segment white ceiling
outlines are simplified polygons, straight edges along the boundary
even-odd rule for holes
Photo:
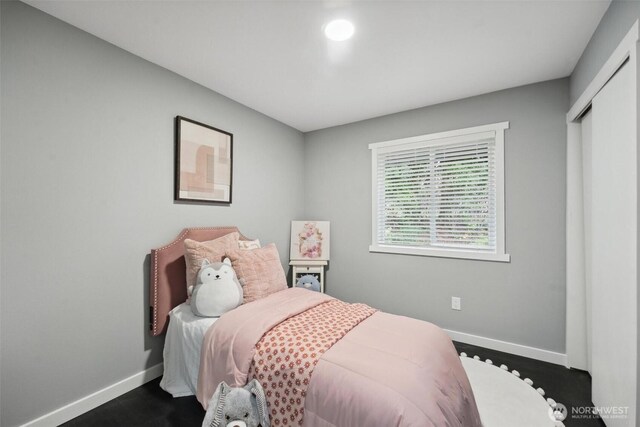
[[[302,131],[309,131],[535,82],[569,76],[609,4],[609,0],[503,1],[478,0],[472,1],[179,1],[46,1],[28,0],[27,3],[118,46]],[[347,42],[331,42],[324,37],[321,26],[333,18],[349,18],[356,26],[355,36]]]

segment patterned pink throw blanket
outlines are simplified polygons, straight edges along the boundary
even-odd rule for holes
[[[332,300],[319,305],[284,321],[267,332],[257,344],[249,372],[249,380],[256,379],[261,383],[265,391],[271,419],[271,424],[275,426],[303,425],[305,398],[313,370],[321,356],[353,328],[377,311],[363,304],[350,304],[337,300]]]

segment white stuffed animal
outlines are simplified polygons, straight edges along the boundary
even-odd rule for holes
[[[188,292],[191,298],[190,306],[194,314],[201,317],[217,317],[241,305],[243,301],[243,291],[235,272],[231,265],[229,258],[225,258],[223,262],[211,263],[207,260],[203,260],[202,264],[197,276],[196,285],[189,287]]]

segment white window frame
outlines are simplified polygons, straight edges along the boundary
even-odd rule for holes
[[[468,259],[489,261],[510,262],[510,255],[505,252],[505,203],[504,180],[504,131],[509,128],[509,121],[491,124],[411,137],[368,144],[372,154],[372,230],[370,252],[375,252],[427,256]],[[377,221],[378,215],[378,187],[377,178],[378,154],[380,150],[392,148],[404,149],[412,146],[424,146],[442,144],[447,138],[453,142],[473,134],[492,132],[495,138],[496,218],[496,248],[495,252],[466,249],[448,249],[392,245],[386,245],[377,243],[378,227]]]

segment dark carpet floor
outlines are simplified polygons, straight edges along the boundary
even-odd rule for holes
[[[159,387],[158,378],[64,424],[65,427],[90,426],[94,427],[107,426],[156,426],[193,427],[200,426],[204,416],[204,411],[194,397],[173,398]],[[534,381],[536,387],[542,387],[546,394],[567,407],[569,415],[564,424],[568,427],[598,427],[606,425],[599,419],[579,418],[571,416],[572,408],[591,407],[591,378],[588,373],[532,359],[456,342],[458,352],[464,351],[471,357],[478,355],[484,360],[489,357],[495,364],[506,364],[509,368],[518,370],[523,378],[528,377]]]

